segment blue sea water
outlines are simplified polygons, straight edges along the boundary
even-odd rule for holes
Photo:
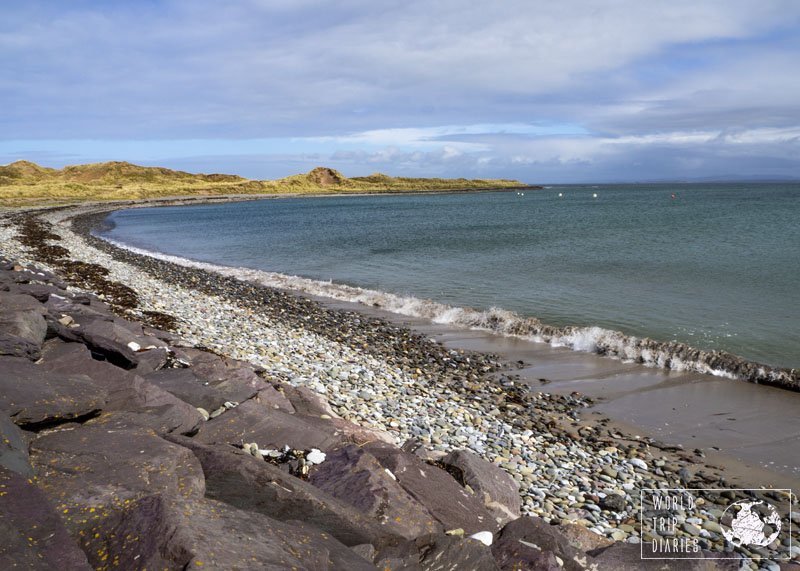
[[[594,326],[664,341],[678,340],[699,348],[725,350],[754,361],[780,367],[800,367],[800,184],[787,183],[554,186],[539,190],[481,193],[290,198],[224,204],[132,209],[110,214],[113,225],[103,236],[133,247],[215,264],[276,272],[433,300],[458,307],[502,308],[552,324]]]

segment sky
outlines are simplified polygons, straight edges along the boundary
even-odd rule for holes
[[[337,0],[147,0],[110,2],[106,0],[28,1],[0,3],[0,165],[24,158],[51,167],[118,159],[197,172],[226,172],[253,178],[276,178],[327,165],[353,177],[380,171],[394,176],[503,177],[534,183],[622,182],[669,180],[800,178],[800,3],[796,0],[490,0]]]

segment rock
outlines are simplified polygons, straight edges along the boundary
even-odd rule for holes
[[[23,476],[0,465],[0,539],[0,568],[6,570],[16,569],[79,570],[91,570],[85,554],[70,536],[55,510],[43,493]]]
[[[573,524],[558,525],[558,531],[571,545],[580,551],[584,552],[599,549],[613,544],[612,540],[608,539],[602,535],[595,533],[581,525]]]
[[[346,545],[370,544],[379,545],[392,535],[391,526],[383,526],[358,510],[310,484],[287,474],[278,468],[245,452],[226,446],[206,446],[186,437],[168,436],[169,440],[191,449],[200,462],[205,475],[207,496],[238,508],[257,512],[281,521],[298,520],[305,521],[327,532]]]
[[[164,346],[151,349],[141,350],[136,351],[136,365],[135,369],[137,373],[144,375],[162,369],[168,362],[168,350]]]
[[[426,464],[415,456],[387,444],[376,442],[364,444],[364,449],[372,454],[384,468],[388,469],[397,478],[397,482],[414,498],[427,509],[430,514],[443,525],[445,529],[463,528],[467,534],[488,530],[492,531],[499,529],[494,516],[487,511],[482,500],[464,490],[448,473],[437,467]]]
[[[259,390],[257,394],[253,399],[255,401],[270,409],[278,409],[291,414],[295,413],[296,411],[294,407],[286,397],[272,386],[268,385],[265,389]]]
[[[626,498],[618,494],[609,494],[600,499],[599,505],[603,509],[615,512],[623,512],[626,508]]]
[[[326,454],[317,449],[311,449],[306,455],[305,459],[309,464],[316,465],[323,463],[326,459]]]
[[[327,415],[332,418],[340,418],[338,414],[333,410],[326,399],[317,393],[306,387],[297,387],[287,384],[282,387],[284,394],[297,413],[306,415],[317,416]]]
[[[145,336],[140,325],[118,318],[91,317],[73,316],[79,326],[69,330],[69,335],[65,335],[66,340],[76,339],[86,344],[93,353],[101,356],[113,364],[126,369],[132,369],[141,362],[137,352],[130,347],[132,342],[142,348],[161,347],[166,347],[166,343],[155,337]],[[147,359],[148,355],[141,358]]]
[[[477,495],[483,499],[484,505],[495,517],[500,526],[519,517],[521,512],[521,502],[518,485],[512,476],[497,466],[488,462],[470,451],[464,450],[457,450],[447,455],[439,461],[440,465],[452,475],[461,485],[468,485]]]
[[[641,559],[641,545],[626,543],[615,543],[609,547],[589,553],[593,556],[592,562],[596,564],[598,569],[613,569],[619,571],[637,571],[641,570],[664,571],[734,571],[740,569],[736,559],[723,559],[727,554],[719,552],[715,553],[702,551],[698,554],[692,554],[699,559]],[[698,557],[706,557],[702,560]]]
[[[469,536],[469,539],[473,539],[479,541],[487,546],[491,546],[493,541],[493,536],[492,532],[486,531],[482,531]]]
[[[642,470],[647,471],[648,467],[646,463],[642,460],[638,458],[631,458],[627,460],[629,464],[634,466]]]
[[[549,565],[551,559],[543,554],[551,554],[563,561],[563,569],[570,571],[581,571],[587,567],[586,563],[587,559],[583,552],[575,548],[570,540],[562,534],[560,527],[550,525],[540,518],[536,517],[522,517],[507,524],[498,534],[492,547],[492,553],[502,569],[538,569],[543,562]]]
[[[256,395],[258,390],[247,387],[233,387],[229,384],[211,385],[196,376],[191,368],[177,369],[172,368],[161,370],[145,375],[145,379],[149,381],[183,401],[195,406],[211,411],[218,409],[227,401],[243,402]]]
[[[31,445],[31,460],[39,475],[39,486],[60,510],[66,510],[62,518],[70,531],[75,533],[86,528],[90,508],[104,508],[96,511],[98,517],[112,507],[124,505],[125,501],[156,494],[202,498],[205,490],[203,472],[199,462],[190,450],[166,441],[144,428],[114,422],[114,418],[107,418],[101,423],[81,425],[65,425],[61,430],[40,435]]]
[[[391,569],[437,571],[456,571],[465,570],[496,571],[500,569],[494,560],[490,549],[481,542],[443,534],[421,536],[414,540],[380,550],[375,557],[376,564],[379,569]]]
[[[48,424],[68,421],[95,414],[103,408],[107,399],[106,391],[98,387],[86,376],[73,374],[65,375],[52,373],[23,358],[13,357],[0,357],[0,410],[6,410],[16,425],[31,429],[36,429]]]
[[[197,376],[204,381],[217,386],[221,383],[229,383],[234,386],[241,387],[248,387],[257,391],[266,388],[266,384],[257,374],[253,365],[240,361],[198,349],[192,348],[174,348],[174,355],[176,359],[188,365]]]
[[[317,448],[323,451],[327,451],[343,443],[343,437],[330,424],[331,421],[291,414],[275,409],[271,410],[251,401],[248,401],[204,423],[196,437],[199,442],[208,444],[219,443],[238,443],[242,441],[254,441],[264,448],[282,449],[286,445],[295,449],[304,449]]]
[[[43,306],[32,297],[26,295],[0,292],[0,355],[7,355],[35,360],[39,358],[41,350],[47,331],[47,324],[44,318],[46,311]]]
[[[26,478],[30,478],[34,476],[34,472],[30,462],[27,443],[25,442],[21,431],[4,412],[0,412],[0,466],[9,470],[17,473]]]
[[[327,461],[312,472],[309,480],[313,485],[352,506],[408,540],[424,534],[442,531],[441,527],[424,506],[407,493],[397,481],[388,475],[382,465],[370,454],[358,446],[349,445],[329,453]]]
[[[105,411],[121,411],[135,424],[151,428],[160,434],[175,432],[182,434],[194,433],[203,421],[202,415],[196,408],[131,372],[115,366],[110,363],[93,359],[90,352],[84,345],[77,343],[63,343],[56,340],[46,342],[40,367],[54,373],[66,374],[78,370],[91,379],[94,384],[108,392],[108,401],[104,407]]]
[[[275,571],[289,569],[318,569],[324,571],[343,569],[357,571],[374,569],[373,565],[322,531],[301,522],[291,524],[277,521],[259,513],[239,509],[215,500],[152,495],[142,498],[117,510],[109,517],[91,527],[85,537],[84,547],[95,569],[111,563],[122,569],[267,569]]]

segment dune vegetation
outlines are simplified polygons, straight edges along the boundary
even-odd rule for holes
[[[82,201],[105,201],[156,198],[264,194],[316,194],[482,190],[500,188],[517,188],[527,186],[520,182],[502,179],[457,179],[393,177],[378,173],[369,176],[348,178],[334,169],[319,167],[309,172],[275,180],[251,180],[234,175],[216,174],[195,174],[158,167],[146,167],[124,162],[110,162],[71,166],[60,169],[47,168],[28,161],[19,161],[0,167],[0,206],[20,206],[70,203]]]

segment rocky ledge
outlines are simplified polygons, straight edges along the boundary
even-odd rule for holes
[[[719,482],[719,474],[684,452],[659,449],[656,441],[634,440],[577,420],[584,399],[531,393],[514,385],[510,372],[493,381],[486,375],[504,368],[491,357],[450,352],[401,328],[356,314],[332,313],[302,298],[143,259],[111,257],[84,244],[79,237],[38,218],[22,216],[2,229],[4,249],[16,258],[0,258],[0,548],[1,568],[244,569],[735,569],[742,561],[719,559],[720,531],[699,521],[678,532],[700,537],[702,560],[642,561],[639,542],[649,539],[637,522],[636,487],[665,487]],[[728,499],[721,497],[707,509],[723,509]],[[770,554],[754,552],[751,563]]]

